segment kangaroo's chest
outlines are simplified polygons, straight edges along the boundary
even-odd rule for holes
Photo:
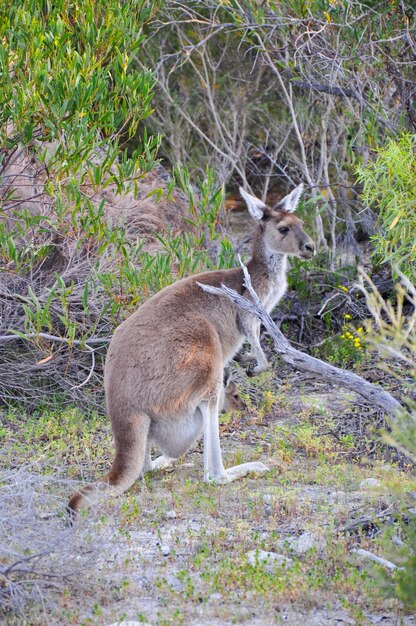
[[[286,291],[287,287],[287,282],[285,277],[281,277],[278,283],[271,280],[269,284],[265,284],[261,290],[261,293],[258,294],[263,305],[269,314],[272,310],[278,303]]]

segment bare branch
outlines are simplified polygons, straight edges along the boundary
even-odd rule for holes
[[[71,340],[67,338],[49,334],[50,333],[29,333],[25,334],[21,333],[13,333],[6,335],[0,335],[0,343],[12,341],[20,339],[42,338],[48,340],[66,344],[71,345],[80,345],[88,347],[93,344],[109,343],[111,339],[108,337],[87,339],[85,342],[81,340]]]
[[[377,563],[388,569],[393,570],[402,569],[404,568],[400,568],[392,562],[383,558],[379,557],[376,555],[366,550],[362,549],[353,549],[352,552],[359,555],[364,557]]]

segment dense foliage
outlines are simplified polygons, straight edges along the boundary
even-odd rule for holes
[[[152,12],[137,0],[124,5],[114,1],[82,2],[25,0],[11,5],[3,4],[0,16],[2,44],[1,53],[1,78],[2,106],[0,111],[1,149],[14,150],[19,146],[30,145],[36,155],[47,168],[54,185],[79,188],[88,178],[94,187],[110,180],[121,186],[152,166],[155,142],[148,139],[128,158],[123,148],[126,139],[135,134],[139,123],[150,115],[154,78],[148,69],[134,69],[134,59],[143,42],[143,27]],[[101,169],[94,163],[102,149],[107,155]],[[56,192],[53,188],[48,190],[53,198]]]
[[[145,63],[154,67],[156,80],[155,111],[148,124],[165,136],[160,152],[172,163],[185,159],[193,173],[208,165],[215,168],[221,181],[249,184],[259,194],[272,200],[299,181],[306,183],[313,202],[309,210],[320,249],[330,248],[332,266],[342,249],[359,255],[357,242],[373,232],[378,210],[377,204],[364,205],[355,177],[355,168],[372,162],[374,150],[402,132],[416,130],[416,81],[414,65],[415,44],[411,33],[415,23],[415,13],[411,2],[374,3],[369,1],[314,0],[310,2],[182,2],[164,3],[156,20],[149,24],[150,35],[144,45]]]
[[[416,210],[416,135],[407,134],[400,137],[396,140],[391,139],[385,146],[378,151],[376,160],[368,164],[366,168],[358,168],[358,179],[363,185],[363,199],[370,204],[379,207],[379,223],[380,227],[373,239],[375,246],[375,256],[382,261],[400,265],[405,273],[416,282]]]

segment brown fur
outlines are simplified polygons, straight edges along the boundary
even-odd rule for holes
[[[145,303],[115,330],[107,355],[104,380],[107,405],[115,440],[116,455],[110,472],[102,478],[98,486],[88,486],[72,496],[68,506],[74,512],[87,505],[87,500],[93,499],[94,492],[108,486],[119,493],[127,489],[141,474],[152,466],[150,458],[150,443],[156,443],[167,458],[177,458],[186,452],[202,431],[202,407],[206,405],[217,411],[223,395],[223,368],[239,349],[246,335],[252,344],[258,342],[258,324],[252,317],[240,312],[229,300],[204,292],[197,283],[207,284],[218,287],[224,284],[241,294],[245,293],[242,269],[235,269],[212,271],[186,278],[162,290]],[[263,216],[260,220],[254,238],[253,255],[248,267],[254,288],[269,310],[285,290],[285,259],[288,254],[310,258],[314,253],[314,244],[303,230],[301,221],[292,213],[264,208]],[[278,230],[283,227],[289,228],[289,232],[283,234]],[[258,343],[256,354],[264,356]]]

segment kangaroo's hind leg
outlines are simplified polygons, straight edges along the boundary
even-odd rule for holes
[[[127,418],[123,416],[120,420],[112,420],[116,452],[114,460],[110,471],[96,483],[82,488],[71,497],[68,506],[69,513],[73,516],[81,509],[87,508],[99,500],[105,492],[120,494],[127,490],[142,473],[145,465],[147,444],[151,420],[146,413],[138,413]]]

